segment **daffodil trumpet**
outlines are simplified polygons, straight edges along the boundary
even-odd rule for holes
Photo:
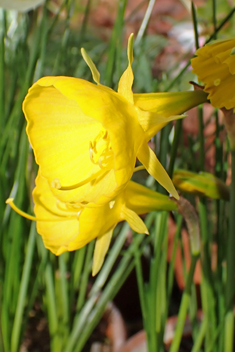
[[[117,196],[126,186],[133,174],[137,157],[143,166],[165,189],[177,199],[178,195],[171,180],[154,153],[148,145],[148,141],[164,126],[170,121],[184,117],[180,114],[207,100],[207,94],[203,92],[159,93],[133,94],[132,87],[134,77],[131,66],[133,59],[133,34],[128,40],[128,66],[120,79],[117,92],[101,84],[99,72],[83,48],[82,53],[84,59],[90,68],[96,85],[82,79],[67,77],[45,77],[38,80],[30,89],[23,103],[23,109],[27,122],[26,130],[35,155],[36,161],[40,168],[42,176],[46,178],[55,197],[63,202],[78,203],[82,205],[101,206],[108,203]]]
[[[177,210],[177,205],[166,196],[149,189],[130,180],[125,189],[114,199],[105,205],[98,207],[84,207],[79,204],[72,202],[68,203],[58,200],[52,191],[45,177],[44,178],[39,171],[36,181],[36,186],[33,192],[33,198],[35,205],[34,210],[35,216],[29,215],[17,208],[12,199],[8,199],[7,203],[20,215],[37,222],[37,231],[42,237],[45,247],[57,255],[59,255],[66,251],[73,251],[84,246],[89,242],[96,238],[96,242],[93,261],[93,276],[100,270],[109,247],[113,231],[117,223],[121,221],[126,220],[134,231],[148,234],[148,230],[139,215],[156,210]]]

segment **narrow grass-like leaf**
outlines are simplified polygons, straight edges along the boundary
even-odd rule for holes
[[[32,223],[27,246],[26,249],[26,255],[20,285],[18,298],[16,307],[16,311],[12,330],[11,341],[11,352],[17,352],[19,349],[19,345],[22,326],[23,316],[25,306],[27,302],[28,293],[28,289],[29,283],[32,267],[33,256],[35,248],[35,240],[36,232],[35,223]]]

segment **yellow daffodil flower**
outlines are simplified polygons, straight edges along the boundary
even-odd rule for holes
[[[35,8],[44,2],[46,0],[0,0],[0,7],[5,9],[12,10],[16,10],[22,12],[28,11]]]
[[[204,90],[209,93],[208,97],[209,98],[213,107],[218,108],[234,109],[235,105],[235,93],[234,95],[235,87],[235,39],[231,39],[227,40],[215,41],[197,50],[196,54],[197,56],[191,60],[193,71],[198,77],[198,79],[205,84]]]
[[[171,116],[180,114],[192,107],[206,101],[208,95],[203,92],[132,94],[133,73],[131,66],[133,59],[133,37],[131,34],[128,44],[128,55],[129,65],[119,81],[118,92],[100,84],[99,80],[100,74],[83,48],[81,53],[91,70],[96,85],[82,79],[67,77],[45,77],[36,82],[29,90],[23,104],[23,109],[27,122],[27,127],[26,131],[35,154],[36,161],[40,167],[40,172],[47,180],[53,193],[59,201],[79,204],[82,207],[87,205],[100,206],[110,202],[124,189],[131,178],[135,168],[136,158],[140,161],[150,174],[170,193],[177,199],[178,195],[171,180],[154,153],[148,145],[149,139],[168,122],[182,116]]]
[[[148,231],[143,221],[138,215],[155,210],[177,210],[177,205],[166,196],[162,195],[134,182],[130,181],[125,189],[112,201],[100,207],[83,207],[79,204],[70,202],[68,203],[58,200],[52,192],[50,187],[45,177],[44,178],[39,171],[36,181],[36,186],[33,192],[33,198],[35,205],[34,210],[36,217],[30,216],[19,210],[14,204],[12,199],[6,200],[9,205],[21,215],[29,219],[37,221],[37,231],[42,237],[45,247],[52,251],[54,254],[59,255],[66,251],[72,251],[82,247],[95,238],[97,238],[94,254],[93,263],[93,276],[97,273],[102,265],[111,240],[113,230],[118,222],[126,220],[134,231],[148,234]]]
[[[229,200],[229,187],[222,181],[210,173],[206,172],[195,173],[184,170],[175,170],[173,176],[173,182],[177,189],[183,192],[194,194],[199,196],[203,196],[215,199],[220,199]]]

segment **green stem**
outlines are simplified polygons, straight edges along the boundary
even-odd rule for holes
[[[211,268],[211,254],[210,247],[211,249],[210,233],[208,230],[208,210],[206,204],[206,200],[203,198],[201,198],[198,205],[199,209],[199,214],[201,227],[202,249],[201,261],[202,271],[202,281],[201,285],[202,293],[202,305],[204,313],[210,322],[208,327],[206,336],[205,347],[207,347],[207,344],[213,339],[216,328],[216,318],[215,314],[216,302],[214,288],[214,281],[213,274]]]
[[[182,121],[181,119],[176,121],[175,130],[173,142],[171,148],[170,160],[168,169],[168,173],[171,178],[172,176],[175,162],[177,154],[178,146],[181,138],[182,132]]]
[[[135,236],[133,241],[129,248],[125,251],[121,262],[108,282],[104,289],[101,293],[94,289],[92,295],[89,296],[84,305],[79,313],[75,318],[72,330],[68,339],[68,343],[64,349],[65,352],[70,352],[81,351],[85,343],[104,312],[106,305],[116,294],[134,266],[134,254],[138,249],[145,236],[146,235],[140,234]]]
[[[195,42],[195,46],[197,50],[199,47],[199,39],[198,28],[198,24],[196,12],[196,9],[193,1],[192,0],[191,5],[192,17],[194,30]]]
[[[203,320],[202,324],[201,324],[199,332],[198,332],[196,340],[195,339],[193,347],[191,351],[192,352],[200,352],[200,349],[202,345],[203,341],[204,338],[208,327],[208,318],[206,317],[204,317]]]
[[[91,0],[87,0],[86,8],[85,9],[84,16],[81,27],[80,34],[80,42],[81,46],[84,41],[85,36],[87,28],[88,23],[88,19],[90,11],[91,5]]]
[[[45,272],[45,279],[46,295],[46,299],[48,318],[48,322],[51,340],[50,342],[51,348],[51,352],[60,352],[61,350],[60,346],[61,344],[60,338],[58,335],[58,324],[59,324],[58,320],[56,304],[56,300],[55,296],[53,271],[51,262],[48,259],[47,267],[46,265]]]
[[[63,253],[63,254],[59,256],[59,264],[60,280],[59,278],[60,284],[59,289],[60,307],[62,315],[62,319],[60,319],[60,324],[63,329],[64,333],[64,337],[63,340],[66,340],[68,334],[69,328],[69,322],[70,318],[69,313],[69,304],[68,285],[68,281],[66,276],[67,270],[66,260],[65,260],[67,253]]]
[[[231,166],[232,170],[232,175],[230,196],[229,209],[230,213],[229,214],[229,231],[227,241],[227,279],[225,289],[226,312],[227,311],[225,318],[225,343],[224,347],[226,352],[232,352],[234,343],[234,316],[233,309],[234,301],[235,285],[234,280],[235,258],[234,252],[235,244],[235,218],[234,214],[235,204],[235,150],[231,150],[232,164]]]
[[[26,302],[27,295],[27,291],[30,279],[30,274],[32,267],[32,263],[35,246],[36,230],[35,223],[32,224],[27,247],[25,261],[22,274],[22,278],[21,278],[19,294],[16,308],[15,317],[12,330],[11,341],[11,352],[17,352],[19,347],[19,342],[22,325],[24,309]]]
[[[213,20],[214,32],[214,38],[215,40],[217,36],[216,35],[217,20],[216,19],[216,0],[213,0],[212,3]]]
[[[158,157],[160,161],[164,168],[166,168],[167,162],[167,158],[169,147],[169,136],[171,128],[171,126],[172,125],[168,124],[161,130],[160,135],[160,148]],[[165,189],[159,184],[157,186],[157,191],[161,193],[165,194],[167,193]]]
[[[115,71],[115,61],[117,54],[117,53],[121,51],[122,41],[122,37],[124,20],[125,10],[127,2],[127,0],[119,0],[118,4],[118,8],[114,29],[112,32],[112,37],[110,42],[110,46],[108,52],[108,58],[106,66],[105,75],[105,85],[110,86],[110,88],[113,84],[113,75]]]
[[[91,314],[89,317],[89,323],[85,325],[84,330],[79,337],[76,345],[72,351],[75,352],[80,352],[84,351],[84,346],[87,341],[91,335],[92,332],[102,317],[109,301],[111,301],[117,293],[119,289],[120,289],[134,267],[134,259],[128,256],[128,265],[127,265],[124,257],[123,260],[120,264],[118,268],[115,272],[101,295],[97,301]]]
[[[91,264],[94,247],[95,242],[93,241],[89,243],[88,246],[85,262],[81,279],[79,295],[78,297],[76,309],[78,311],[80,311],[83,306],[85,302],[87,292],[88,282],[91,271]]]
[[[177,218],[176,231],[174,237],[174,241],[172,254],[171,259],[169,264],[168,277],[168,284],[167,293],[168,305],[169,307],[174,281],[174,271],[176,254],[178,243],[181,233],[181,229],[183,220],[183,217],[180,215],[178,215]]]
[[[138,45],[140,42],[143,36],[148,25],[149,20],[154,6],[156,0],[150,0],[148,6],[148,7],[146,11],[141,25],[136,38],[136,42],[135,45]]]
[[[3,135],[5,120],[5,89],[6,85],[5,80],[5,38],[3,33],[1,33],[0,36],[0,117],[1,115],[0,124],[0,135]]]
[[[199,107],[198,110],[199,128],[199,140],[200,144],[199,155],[199,165],[200,171],[202,171],[204,170],[205,160],[205,154],[204,137],[204,127],[203,116],[203,112],[202,107]]]
[[[178,352],[182,336],[185,323],[186,316],[190,300],[191,286],[193,282],[193,278],[196,265],[198,258],[198,256],[192,256],[192,258],[189,272],[187,277],[185,291],[184,291],[181,303],[176,326],[175,335],[172,344],[170,348],[170,352]]]
[[[143,323],[145,331],[148,331],[148,323],[147,304],[145,294],[145,289],[143,273],[141,263],[141,255],[140,251],[137,251],[135,254],[135,262],[136,276],[137,280],[138,290],[140,301],[141,311],[142,313]]]

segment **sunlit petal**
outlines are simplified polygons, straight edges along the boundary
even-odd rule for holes
[[[197,50],[196,54],[197,56],[191,60],[193,71],[204,84],[205,85],[204,90],[209,93],[208,98],[213,106],[217,108],[222,108],[224,107],[229,110],[235,107],[235,97],[234,93],[235,87],[235,81],[234,77],[235,73],[235,39],[231,39],[227,40],[221,40],[215,41]]]
[[[99,271],[102,266],[106,255],[109,248],[113,232],[113,228],[107,232],[97,238],[95,245],[94,253],[93,256],[92,275],[93,276],[95,276]]]
[[[166,210],[170,211],[173,210],[177,210],[177,206],[168,196],[161,194],[133,181],[130,181],[127,186],[123,193],[123,197],[125,198],[125,203],[127,208],[131,209],[138,214],[144,214],[150,212],[154,210]]]
[[[133,97],[132,88],[134,77],[131,65],[132,65],[133,59],[133,34],[131,34],[128,41],[128,50],[127,48],[128,56],[128,67],[127,67],[119,81],[118,89],[118,93],[119,93],[124,97],[131,103],[133,104]]]
[[[161,164],[152,150],[147,144],[143,144],[142,148],[140,149],[138,154],[137,156],[140,161],[145,167],[149,174],[153,176],[171,195],[177,199],[179,198],[178,194],[169,176]]]
[[[94,81],[98,84],[100,83],[100,74],[96,67],[94,63],[91,59],[86,52],[84,48],[82,48],[81,51],[82,56],[84,60],[89,67],[91,71],[92,75]]]
[[[195,106],[207,101],[207,94],[202,91],[189,91],[187,92],[177,92],[134,94],[134,104],[139,108],[140,108],[138,116],[139,121],[142,127],[148,136],[149,140],[153,136],[169,122],[175,119],[180,118],[179,115],[185,112]]]
[[[127,221],[130,227],[135,231],[139,233],[142,233],[149,234],[148,230],[142,219],[133,211],[132,210],[127,208],[124,205],[122,208],[121,215],[123,219]]]

